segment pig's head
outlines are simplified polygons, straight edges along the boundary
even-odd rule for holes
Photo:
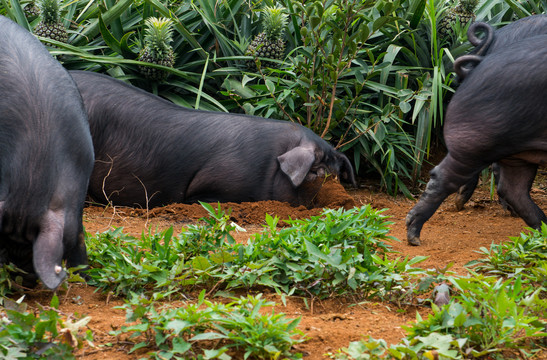
[[[281,155],[277,157],[281,169],[290,179],[294,187],[298,187],[305,182],[312,182],[318,178],[323,178],[327,175],[334,175],[342,181],[356,187],[356,182],[352,166],[347,157],[330,146],[321,140],[321,143],[309,141],[304,142]]]

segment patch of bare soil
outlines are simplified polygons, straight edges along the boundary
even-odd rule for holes
[[[486,189],[478,189],[464,210],[456,213],[452,198],[447,199],[433,217],[425,224],[422,234],[422,247],[413,247],[406,244],[405,216],[416,201],[400,197],[393,197],[373,191],[371,187],[363,187],[346,193],[340,185],[332,184],[325,188],[325,195],[319,200],[316,208],[292,207],[287,204],[273,201],[237,204],[222,204],[223,209],[231,208],[231,219],[248,230],[236,236],[242,242],[254,232],[260,231],[266,213],[283,218],[304,218],[319,214],[321,207],[348,207],[369,204],[378,209],[386,209],[384,213],[392,218],[391,235],[401,240],[391,245],[403,255],[411,257],[422,255],[429,256],[428,260],[421,264],[421,268],[443,268],[450,263],[454,264],[452,271],[465,274],[464,264],[478,258],[477,249],[507,240],[511,236],[517,236],[523,231],[525,224],[520,218],[511,217],[496,201],[491,199]],[[296,348],[309,360],[324,359],[324,354],[348,346],[349,342],[369,337],[382,338],[389,343],[397,343],[405,334],[401,326],[415,320],[417,311],[426,318],[429,309],[422,307],[397,308],[394,304],[371,302],[358,303],[353,299],[330,299],[306,303],[300,298],[290,298],[284,306],[279,296],[268,292],[265,297],[276,302],[275,312],[284,312],[289,318],[302,317],[299,327],[310,339]],[[143,353],[127,354],[132,345],[125,339],[119,339],[108,334],[111,330],[120,328],[125,322],[125,312],[114,307],[124,304],[122,300],[97,293],[94,288],[74,284],[67,293],[61,294],[61,310],[68,314],[74,313],[91,316],[89,327],[94,335],[96,348],[87,346],[78,353],[78,359],[112,359],[123,360],[141,358]],[[90,206],[85,209],[84,222],[87,231],[93,234],[117,227],[123,227],[125,232],[138,236],[143,233],[160,231],[172,226],[177,232],[183,226],[196,221],[208,213],[199,205],[174,204],[166,207],[149,210],[126,208],[107,208]],[[547,196],[543,189],[534,189],[532,196],[541,208],[547,208]],[[31,296],[30,300],[47,306],[51,295],[43,293],[39,296]],[[186,294],[191,298],[198,294]],[[547,358],[544,353],[541,358]]]

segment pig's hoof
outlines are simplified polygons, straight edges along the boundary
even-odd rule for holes
[[[413,238],[408,238],[408,244],[414,246],[419,246],[421,245],[420,238],[418,237],[411,237]]]
[[[456,210],[459,211],[463,210],[465,205],[465,201],[459,196],[457,196],[455,200],[455,202]]]

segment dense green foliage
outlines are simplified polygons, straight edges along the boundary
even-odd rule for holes
[[[444,107],[455,87],[451,67],[452,60],[469,49],[465,27],[456,22],[450,36],[438,36],[437,25],[457,3],[450,0],[316,0],[266,0],[262,1],[226,0],[163,1],[155,0],[107,0],[99,1],[78,0],[61,2],[61,21],[69,31],[68,44],[41,38],[66,68],[105,72],[169,99],[183,106],[218,111],[240,112],[295,121],[311,128],[350,157],[360,175],[377,177],[386,191],[410,193],[408,185],[416,186],[422,164],[431,152],[431,146],[443,144],[440,136]],[[249,44],[263,29],[262,20],[266,6],[283,8],[288,22],[282,39],[286,42],[284,58],[280,60],[244,56]],[[144,63],[138,59],[145,46],[146,20],[153,16],[171,19],[173,26],[172,46],[175,57],[173,68],[154,63]],[[545,12],[545,1],[484,0],[475,11],[476,18],[497,26],[531,14]],[[10,17],[29,30],[36,28],[41,18],[22,10],[30,2],[1,0],[0,13]],[[163,70],[170,75],[166,80],[148,80],[139,70],[142,66]]]

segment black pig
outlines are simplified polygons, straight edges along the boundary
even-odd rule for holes
[[[545,214],[532,200],[529,194],[538,166],[547,162],[547,103],[546,98],[547,78],[547,34],[521,40],[480,59],[476,58],[476,68],[469,73],[454,95],[447,109],[444,133],[448,154],[430,173],[431,177],[424,192],[417,203],[407,216],[407,240],[412,245],[419,245],[422,226],[433,214],[445,198],[467,182],[490,163],[497,162],[500,170],[499,193],[518,215],[531,227],[538,228],[546,219]]]
[[[541,14],[525,17],[494,31],[490,25],[480,22],[476,22],[470,25],[467,35],[469,40],[475,47],[471,53],[472,55],[484,56],[502,49],[511,44],[520,41],[525,38],[543,34],[547,34],[547,14]],[[456,209],[461,210],[472,195],[477,185],[480,174],[477,174],[466,184],[459,189],[455,199]],[[456,70],[459,80],[463,81],[465,77],[472,67],[466,67],[463,58],[459,63],[464,66]],[[500,182],[497,164],[493,164],[493,172],[496,184]],[[504,208],[509,209],[514,216],[514,212],[502,197],[499,198]],[[476,34],[480,31],[484,32],[484,37],[480,38]]]
[[[355,184],[353,169],[348,159],[307,128],[289,122],[242,115],[201,111],[183,108],[152,94],[108,76],[84,71],[71,71],[72,75],[80,91],[87,110],[95,150],[96,164],[91,177],[88,194],[95,201],[127,206],[155,207],[175,202],[190,203],[199,201],[212,202],[232,202],[274,200],[307,205],[312,196],[305,186],[328,174],[333,174],[350,183]]]
[[[467,33],[469,42],[476,47],[471,53],[476,55],[483,56],[504,48],[508,45],[536,35],[547,34],[547,14],[540,14],[522,18],[507,25],[495,30],[488,24],[481,22],[476,22],[470,25]],[[484,32],[484,37],[480,39],[477,35],[478,30]]]
[[[76,86],[67,72],[33,35],[5,17],[0,16],[0,263],[12,262],[30,275],[25,279],[33,283],[37,277],[50,289],[56,289],[66,275],[62,267],[62,259],[67,260],[68,267],[87,263],[82,222],[82,215],[88,181],[93,167],[93,150],[85,110]]]

